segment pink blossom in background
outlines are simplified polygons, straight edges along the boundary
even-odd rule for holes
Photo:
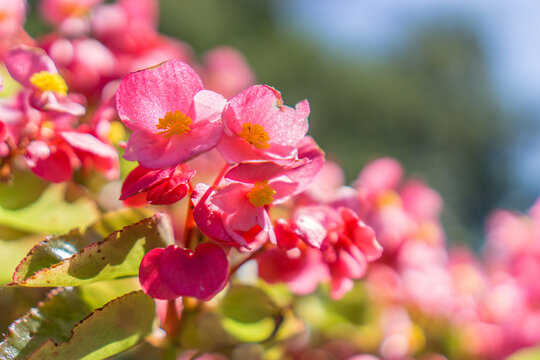
[[[114,180],[118,178],[120,171],[117,151],[111,146],[102,142],[91,134],[76,132],[70,132],[66,131],[61,133],[62,138],[70,145],[80,161],[83,168],[92,168],[97,170],[105,176],[109,180]]]
[[[246,88],[254,84],[255,77],[246,60],[242,54],[236,49],[229,47],[218,47],[206,53],[203,59],[202,78],[206,88],[218,92],[228,99],[230,99]]]
[[[61,144],[51,144],[41,141],[33,141],[26,147],[26,161],[31,170],[37,175],[46,180],[52,182],[63,182],[69,180],[73,173],[69,148],[60,143]]]
[[[39,4],[40,6],[40,13],[51,25],[61,26],[66,21],[68,21],[73,18],[80,18],[88,15],[93,7],[103,2],[103,0],[41,0]]]
[[[71,90],[85,94],[86,97],[90,99],[101,95],[101,90],[106,84],[122,75],[119,70],[117,61],[113,53],[97,40],[85,37],[81,37],[71,40],[57,36],[52,36],[47,38],[41,39],[40,44],[48,53],[57,65],[62,71],[63,76],[70,85]],[[79,76],[82,72],[86,76]]]
[[[25,21],[26,9],[26,0],[3,0],[0,4],[0,38],[6,38],[14,36],[22,30],[22,27]]]
[[[5,64],[10,74],[13,78],[31,91],[30,102],[36,109],[50,111],[63,112],[78,116],[85,114],[85,109],[81,102],[80,98],[74,95],[68,94],[68,88],[65,81],[58,72],[54,63],[50,57],[40,48],[22,45],[13,49],[6,55]]]

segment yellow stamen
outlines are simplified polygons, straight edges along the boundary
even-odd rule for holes
[[[60,3],[60,5],[57,5],[59,8],[60,13],[67,17],[81,17],[89,12],[89,8],[84,6],[82,6],[75,1],[65,1]]]
[[[156,125],[157,129],[161,130],[163,131],[158,132],[158,135],[163,135],[166,137],[170,137],[177,134],[184,134],[190,132],[191,128],[188,126],[192,124],[192,119],[188,116],[177,110],[173,112],[171,111],[167,112],[164,117],[159,119],[159,123]]]
[[[376,204],[379,209],[380,209],[387,206],[401,206],[401,198],[396,192],[389,190],[378,195],[376,200]]]
[[[29,79],[31,83],[42,91],[52,91],[60,94],[66,96],[68,88],[65,81],[58,73],[54,73],[46,71],[40,71],[42,72],[34,73]]]
[[[107,136],[108,140],[112,143],[116,145],[120,142],[124,140],[126,137],[126,132],[123,125],[119,122],[118,121],[114,121],[110,123],[110,128],[109,132]]]
[[[277,192],[269,185],[267,180],[261,182],[255,182],[254,187],[248,192],[247,196],[249,200],[254,206],[259,207],[271,204],[274,200],[273,195]]]
[[[242,130],[239,135],[249,143],[259,149],[263,150],[268,148],[271,146],[267,143],[270,139],[268,134],[265,130],[263,126],[258,124],[253,124],[249,122],[242,124]]]

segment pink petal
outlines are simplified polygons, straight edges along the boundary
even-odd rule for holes
[[[327,235],[326,229],[314,218],[310,216],[306,215],[301,215],[295,218],[294,224],[302,240],[312,247],[319,249]]]
[[[382,255],[383,249],[376,239],[374,230],[369,226],[363,223],[352,210],[345,208],[340,208],[339,211],[347,227],[354,244],[364,253],[368,261],[373,261],[378,259]]]
[[[186,115],[189,111],[195,95],[203,89],[202,82],[194,70],[188,65],[180,61],[173,59],[153,67],[129,74],[123,80],[118,89],[116,97],[117,110],[122,121],[132,130],[140,130],[152,133],[158,133],[156,126],[158,122],[167,112],[179,110]]]
[[[417,180],[408,182],[403,188],[400,193],[405,210],[413,216],[420,219],[428,219],[430,220],[438,218],[443,206],[443,201],[440,195],[435,191],[420,181]]]
[[[287,252],[279,249],[267,249],[257,257],[259,276],[268,283],[274,283],[291,281],[298,276],[306,264],[306,260],[303,256],[292,258],[287,255]]]
[[[41,96],[40,103],[35,106],[39,109],[50,111],[55,111],[61,113],[65,113],[70,114],[76,116],[81,116],[86,113],[86,109],[83,105],[76,101],[74,101],[70,95],[62,97],[57,97],[54,93],[50,92],[44,92]]]
[[[161,248],[156,248],[149,251],[142,259],[139,269],[139,281],[144,292],[151,297],[158,299],[167,300],[174,299],[178,297],[175,293],[168,288],[161,279],[159,270],[162,262],[162,259],[165,249]]]
[[[402,167],[398,161],[392,158],[386,157],[373,161],[366,165],[360,174],[356,182],[356,187],[360,186],[366,188],[371,193],[375,193],[386,190],[395,189],[401,181],[403,173]]]
[[[235,181],[251,184],[258,182],[272,179],[285,173],[286,168],[274,162],[268,161],[263,162],[245,163],[239,164],[233,167],[225,174],[224,178]]]
[[[171,148],[171,139],[162,137],[145,131],[134,131],[130,137],[127,144],[124,155],[124,158],[131,161],[138,161],[143,167],[150,168],[168,168],[178,165],[176,158],[170,150]]]
[[[326,264],[322,262],[321,252],[313,249],[307,249],[302,255],[305,259],[306,264],[296,278],[288,282],[289,286],[294,293],[301,295],[305,295],[313,292],[319,283],[324,282],[331,278]]]
[[[217,245],[210,243],[202,243],[193,251],[189,249],[185,249],[172,245],[167,247],[164,252],[161,260],[159,273],[162,280],[177,296],[188,296],[197,298],[203,300],[210,300],[224,288],[228,281],[229,269],[229,264],[225,252]]]
[[[43,71],[57,73],[56,67],[52,59],[41,49],[24,45],[21,45],[7,52],[4,60],[7,70],[13,78],[24,86],[30,88],[34,87],[29,80],[33,74]]]
[[[189,190],[189,186],[184,182],[183,182],[178,179],[173,178],[163,182],[150,189],[147,194],[147,200],[149,204],[156,205],[170,205],[175,203],[179,201],[184,198],[187,194]]]
[[[348,278],[338,277],[340,278],[332,278],[331,283],[331,294],[330,294],[332,299],[335,300],[341,299],[343,296],[353,288],[354,284],[353,280],[352,280]]]
[[[141,166],[138,166],[128,174],[122,186],[120,200],[124,200],[138,193],[143,191],[169,177],[175,169],[164,169],[166,170],[159,169],[148,169]]]
[[[113,147],[102,142],[91,134],[74,132],[64,132],[60,135],[75,149],[75,151],[84,163],[85,157],[89,157],[91,160],[91,165],[102,171],[107,178],[111,180],[117,178],[119,175],[119,168],[118,155],[116,151]]]
[[[31,170],[37,175],[48,181],[57,183],[69,180],[72,175],[72,168],[70,158],[66,152],[59,148],[51,149],[47,143],[40,141],[33,141],[26,147],[26,161]]]
[[[229,99],[242,90],[253,84],[254,80],[254,76],[243,55],[236,49],[228,47],[220,47],[212,50],[205,54],[204,59],[205,72],[204,79],[205,87],[209,89],[220,93]]]
[[[223,222],[223,211],[218,207],[209,201],[209,197],[213,195],[213,190],[205,184],[201,183],[195,186],[192,195],[192,200],[194,205],[193,216],[198,228],[204,235],[213,240],[232,246],[238,246],[248,247],[246,242],[243,238],[239,244],[228,233],[225,229]]]

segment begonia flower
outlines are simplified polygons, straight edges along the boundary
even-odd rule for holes
[[[26,154],[25,156],[27,164],[34,173],[45,180],[56,183],[67,181],[71,178],[73,171],[69,153],[69,149],[65,146],[47,143],[43,141],[32,141],[26,148]]]
[[[310,112],[307,100],[301,101],[293,108],[284,105],[280,93],[274,88],[264,85],[256,85],[250,87],[234,97],[229,102],[223,113],[224,133],[218,146],[220,152],[230,163],[238,163],[253,160],[267,160],[280,161],[293,160],[297,158],[297,146],[304,137],[308,129],[308,123],[307,118]]]
[[[94,136],[90,134],[71,131],[65,131],[61,133],[62,138],[70,145],[82,164],[83,168],[94,168],[104,175],[109,180],[113,180],[118,178],[119,174],[119,164],[117,151],[111,146],[102,142]]]
[[[31,89],[30,103],[39,110],[49,110],[68,113],[77,116],[83,115],[86,109],[76,99],[67,93],[68,89],[66,82],[58,72],[54,63],[50,57],[40,48],[32,47],[21,45],[9,51],[4,60],[7,69],[12,77],[26,88]]]
[[[398,161],[392,158],[387,157],[383,158],[380,158],[373,161],[366,165],[359,175],[354,186],[361,187],[367,190],[369,194],[377,194],[386,190],[395,189],[401,181],[403,173],[401,165]]]
[[[154,298],[163,300],[174,299],[181,296],[194,297],[201,300],[210,300],[224,288],[228,281],[229,273],[229,264],[225,253],[218,245],[211,243],[204,243],[199,245],[193,250],[182,248],[172,244],[166,248],[157,248],[150,251],[144,256],[139,269],[139,280],[145,293]]]
[[[65,21],[68,21],[74,18],[80,18],[89,14],[92,8],[105,0],[42,0],[40,3],[40,10],[43,17],[50,23],[57,26],[62,26]]]
[[[196,172],[195,170],[188,170],[184,164],[179,166],[167,169],[149,169],[139,166],[132,171],[126,178],[122,186],[120,200],[127,200],[129,205],[133,205],[129,200],[134,198],[138,199],[137,203],[157,205],[170,205],[182,199],[188,194],[189,188],[189,182]]]
[[[233,48],[224,46],[213,49],[204,55],[202,76],[205,86],[209,89],[217,92],[229,99],[236,95],[242,90],[254,84],[255,77],[243,55],[237,50]]]
[[[13,36],[21,29],[25,19],[26,7],[26,1],[22,0],[4,0],[0,2],[0,38]]]
[[[115,55],[106,47],[97,40],[85,36],[81,36],[74,39],[69,39],[56,35],[52,35],[44,38],[40,40],[40,46],[44,48],[58,67],[62,69],[62,74],[64,78],[69,85],[71,90],[82,93],[91,100],[99,98],[102,88],[112,80],[121,77],[122,73],[118,70],[118,64]]]
[[[326,268],[328,277],[319,276],[319,283],[329,278],[332,286],[331,294],[332,298],[340,298],[352,288],[353,280],[362,278],[367,270],[368,263],[377,260],[382,254],[382,248],[376,239],[373,229],[361,221],[353,211],[347,208],[334,209],[327,206],[309,206],[298,209],[295,215],[298,219],[304,216],[309,217],[311,221],[317,221],[324,228],[324,232],[316,226],[308,226],[309,231],[298,232],[300,238],[312,247],[310,248],[299,248],[303,255],[307,252],[320,252],[319,264],[309,264],[314,270],[322,266]],[[278,231],[277,236],[291,236],[286,232]],[[278,239],[278,244],[286,243],[290,240]],[[290,255],[281,249],[281,257]],[[322,241],[313,239],[318,239],[321,235],[325,235]],[[311,236],[314,237],[309,241],[305,241]],[[279,265],[278,259],[273,262]],[[263,271],[269,272],[269,268]],[[320,246],[320,250],[315,249]]]
[[[138,161],[143,166],[149,168],[165,168],[175,166],[215,147],[222,134],[221,113],[226,101],[221,95],[204,89],[200,78],[191,67],[181,61],[171,60],[156,66],[127,75],[119,86],[116,98],[118,113],[125,125],[133,131],[128,143],[124,157],[129,160]]]

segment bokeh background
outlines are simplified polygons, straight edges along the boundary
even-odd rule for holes
[[[492,208],[502,206],[522,211],[529,207],[540,192],[540,157],[538,115],[540,104],[540,4],[523,0],[493,2],[482,0],[258,0],[161,0],[160,31],[190,43],[198,55],[218,45],[233,45],[244,54],[256,74],[258,82],[272,85],[281,91],[288,105],[307,98],[311,103],[310,131],[331,158],[344,166],[348,181],[353,181],[361,167],[376,156],[393,156],[404,164],[409,173],[415,174],[441,193],[445,201],[443,221],[449,240],[481,245],[484,218]],[[43,33],[45,25],[32,13],[26,27],[31,35]],[[30,1],[31,8],[35,10],[35,1]]]

